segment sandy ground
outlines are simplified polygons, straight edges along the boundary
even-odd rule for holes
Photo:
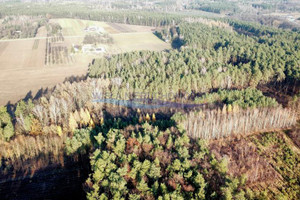
[[[41,27],[36,37],[16,40],[0,40],[0,105],[4,105],[8,103],[15,103],[29,95],[35,97],[36,93],[41,89],[51,88],[57,84],[63,82],[67,78],[81,76],[87,73],[89,63],[95,58],[104,55],[94,55],[76,54],[72,56],[73,62],[67,64],[53,65],[45,65],[45,55],[47,32],[45,27]],[[84,28],[93,25],[102,27],[112,36],[115,41],[113,45],[102,45],[107,49],[107,53],[112,54],[138,50],[154,50],[158,51],[170,48],[170,45],[157,38],[152,32],[153,27],[137,26],[119,24],[115,24],[82,20],[64,19],[56,19],[51,22],[60,23],[63,28],[63,33],[65,37],[64,45],[71,48],[72,44],[81,44],[85,35]]]

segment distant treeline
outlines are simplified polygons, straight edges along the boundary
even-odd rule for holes
[[[64,5],[46,4],[48,5],[40,4],[14,4],[13,6],[4,4],[0,9],[0,16],[4,16],[13,15],[16,13],[23,15],[37,16],[42,15],[49,17],[58,18],[76,18],[88,20],[92,20],[109,22],[130,24],[152,26],[157,26],[174,25],[181,21],[182,16],[174,14],[167,14],[156,12],[154,16],[153,12],[133,11],[106,11],[94,9],[87,5],[83,5],[73,4]],[[23,8],[27,6],[28,10]]]
[[[210,2],[204,1],[198,1],[198,3],[195,3],[191,5],[191,8],[196,9],[202,10],[203,11],[215,13],[219,14],[224,13],[235,13],[239,11],[239,6],[237,2],[219,1]]]

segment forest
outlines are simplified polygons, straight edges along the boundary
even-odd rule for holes
[[[156,28],[154,34],[162,40],[171,44],[173,48],[163,51],[138,51],[109,55],[94,59],[90,64],[86,76],[59,84],[36,97],[22,100],[14,105],[0,106],[0,177],[4,179],[23,174],[32,176],[40,170],[52,166],[67,166],[71,163],[83,163],[81,167],[87,169],[85,179],[80,185],[85,194],[86,199],[158,199],[162,200],[185,199],[300,199],[299,139],[300,95],[300,33],[296,30],[286,30],[250,22],[244,22],[230,18],[223,19],[207,18],[186,14],[168,14],[134,10],[130,12],[122,11],[105,11],[97,12],[86,5],[69,4],[71,12],[65,12],[65,8],[50,4],[47,8],[39,4],[32,4],[33,9],[21,9],[18,4],[7,9],[0,8],[1,15],[11,15],[17,11],[20,15],[41,16],[48,18],[67,17],[109,22],[152,26]],[[140,108],[104,103],[96,103],[97,98],[143,102],[143,105],[162,105],[167,102],[171,107]],[[221,4],[197,2],[193,8],[222,14]],[[109,35],[97,36],[89,35],[84,38],[84,43],[113,42]],[[58,39],[62,28],[57,24],[45,24],[50,36]],[[227,4],[226,11],[238,12],[233,4]],[[270,8],[253,4],[253,7]],[[191,109],[183,105],[194,105]]]
[[[46,18],[45,18],[41,16],[32,17],[26,16],[17,16],[11,15],[13,16],[5,17],[4,19],[0,20],[0,39],[13,39],[24,38],[35,37],[39,28],[45,24],[46,24]]]
[[[268,29],[264,31],[255,26],[245,25],[241,24],[232,26],[235,30],[221,28],[200,23],[182,23],[177,27],[172,27],[167,31],[162,31],[159,35],[164,38],[168,37],[172,38],[171,43],[179,49],[166,52],[137,52],[114,55],[106,58],[96,59],[89,69],[89,76],[94,78],[121,79],[120,84],[113,85],[110,89],[114,96],[118,92],[122,94],[122,90],[127,90],[134,93],[134,91],[145,91],[164,94],[172,92],[176,94],[180,91],[188,95],[193,94],[208,92],[215,89],[241,89],[249,87],[255,88],[258,84],[263,84],[286,81],[295,84],[299,83],[300,74],[299,63],[299,46],[298,33]]]

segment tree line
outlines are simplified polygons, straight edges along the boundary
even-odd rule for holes
[[[8,4],[3,4],[0,9],[1,16],[6,16],[13,15],[17,13],[21,15],[38,16],[42,15],[48,18],[76,18],[88,20],[101,21],[117,23],[133,24],[138,25],[153,26],[155,27],[169,25],[174,25],[181,21],[182,21],[181,16],[174,14],[168,14],[166,15],[162,12],[157,12],[153,16],[153,12],[147,11],[131,11],[113,10],[109,11],[105,10],[101,10],[92,7],[87,4],[73,4],[64,5],[60,4],[16,4],[12,5]],[[30,9],[24,9],[24,6],[30,6]]]
[[[179,121],[179,123],[183,123],[190,136],[195,138],[208,139],[219,139],[224,137],[228,137],[238,135],[248,135],[259,132],[263,132],[274,131],[291,127],[297,124],[297,116],[296,112],[290,109],[285,109],[280,107],[272,108],[264,108],[252,109],[240,110],[238,107],[229,105],[229,106],[224,105],[223,109],[209,111],[191,112],[185,116],[182,116],[186,119]]]

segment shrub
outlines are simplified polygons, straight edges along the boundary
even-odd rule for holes
[[[0,109],[0,140],[2,140],[9,141],[10,139],[14,134],[14,129],[11,118],[8,112],[6,107],[1,106]]]

